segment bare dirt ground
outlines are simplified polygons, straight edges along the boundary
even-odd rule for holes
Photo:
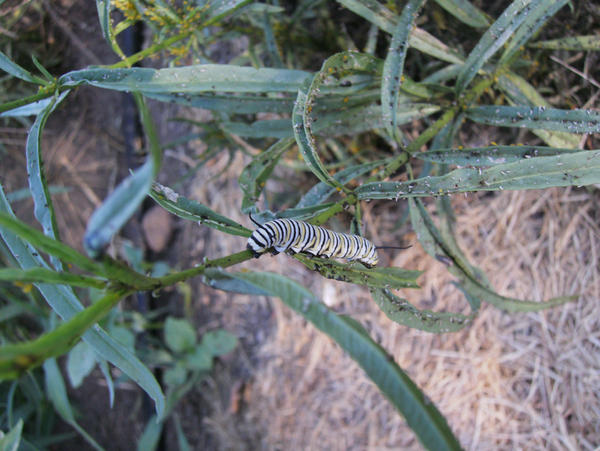
[[[568,294],[580,294],[576,302],[541,313],[507,314],[485,305],[472,325],[458,334],[432,335],[400,326],[385,318],[362,288],[319,278],[288,256],[266,257],[244,264],[249,268],[281,272],[304,284],[339,312],[349,314],[362,323],[441,410],[466,449],[552,449],[591,450],[600,445],[600,354],[599,193],[597,187],[454,197],[459,245],[487,275],[500,294],[537,300]],[[275,299],[217,293],[196,280],[191,282],[193,311],[199,333],[222,326],[240,337],[240,348],[218,364],[216,372],[181,403],[177,412],[193,449],[420,449],[412,432],[354,362],[333,343]],[[55,196],[60,228],[66,241],[80,248],[81,236],[90,214],[123,173],[121,132],[112,112],[119,110],[120,96],[103,91],[80,89],[75,98],[53,116],[44,135],[44,152],[51,184],[73,187],[68,193]],[[71,395],[82,415],[81,424],[108,449],[131,449],[144,424],[139,412],[141,397],[129,384],[117,391],[116,407],[110,410],[97,395],[108,398],[100,377],[90,377],[85,386]],[[426,271],[420,279],[422,290],[407,290],[400,294],[424,309],[465,311],[467,303],[452,285],[443,264],[427,256],[418,244],[405,251],[390,251],[388,264]],[[248,160],[238,154],[231,164],[224,154],[201,169],[180,192],[246,225],[249,221],[238,212],[240,193],[236,178]],[[243,238],[230,238],[192,223],[177,222],[168,253],[164,255],[174,267],[189,267],[205,257],[213,258],[244,249]],[[114,61],[102,44],[95,19],[82,20],[83,28],[75,30],[88,53],[73,45],[65,55],[65,71],[91,65],[94,54],[103,63]],[[161,183],[174,183],[190,166],[203,144],[196,141],[166,151]],[[378,203],[366,204],[366,229],[375,241],[388,242],[392,232],[385,216],[391,214]],[[24,148],[16,146],[1,174],[7,191],[24,187]],[[181,126],[161,119],[191,113],[162,107],[158,117],[162,139],[167,141],[181,133]],[[173,312],[185,310],[181,296],[173,291],[168,301]],[[168,429],[164,449],[178,449],[172,427]],[[31,218],[31,204],[25,200],[17,206],[22,218]],[[67,18],[70,10],[58,12]],[[417,242],[409,234],[406,241]]]

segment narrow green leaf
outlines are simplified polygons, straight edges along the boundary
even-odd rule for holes
[[[72,423],[76,421],[69,401],[64,380],[57,364],[56,359],[50,358],[44,364],[44,376],[46,388],[46,392],[49,396],[52,403],[55,409],[59,414],[67,423]]]
[[[59,87],[71,87],[86,85],[121,91],[138,91],[144,94],[149,93],[177,93],[226,92],[254,92],[258,93],[273,92],[296,92],[310,74],[300,70],[243,67],[231,65],[225,65],[206,64],[185,67],[160,69],[142,68],[117,69],[95,68],[69,72],[59,78]]]
[[[343,264],[331,259],[313,257],[309,257],[299,254],[294,256],[310,269],[318,272],[326,278],[377,288],[389,288],[393,289],[408,288],[419,288],[416,279],[420,276],[422,272],[393,267],[384,267],[368,268],[358,263]]]
[[[546,49],[551,50],[560,50],[583,51],[600,51],[600,36],[596,35],[590,35],[586,36],[576,36],[568,37],[552,40],[540,41],[528,44],[529,47]]]
[[[20,418],[15,426],[3,435],[0,439],[0,449],[7,451],[17,451],[21,444],[21,437],[23,426],[23,420],[24,419]]]
[[[413,154],[415,157],[427,161],[443,164],[463,166],[486,167],[544,156],[553,156],[579,152],[579,149],[570,149],[540,146],[498,146],[491,146],[460,149],[438,149]]]
[[[600,150],[578,152],[553,156],[533,158],[494,166],[485,170],[468,168],[456,169],[443,176],[435,177],[429,176],[405,182],[377,182],[365,184],[354,190],[359,199],[395,199],[413,197],[424,197],[463,192],[507,190],[538,189],[560,186],[583,186],[600,183]]]
[[[146,425],[142,434],[137,443],[137,451],[152,451],[156,450],[162,433],[163,426],[163,422],[159,420],[156,415],[150,419]]]
[[[14,108],[4,112],[0,113],[0,117],[22,117],[34,115],[39,115],[48,108],[50,104],[58,103],[54,97],[49,97],[44,99],[24,105],[20,107]],[[58,97],[62,100],[66,95],[70,91],[65,91]]]
[[[476,28],[483,28],[489,26],[489,23],[484,13],[478,8],[473,5],[467,0],[436,0],[436,2],[443,8],[462,22]]]
[[[2,70],[13,76],[28,82],[43,85],[45,85],[47,82],[39,77],[35,76],[28,71],[22,67],[13,62],[7,55],[0,51],[0,70]]]
[[[279,141],[274,144],[268,149],[256,156],[249,165],[244,168],[238,179],[238,182],[244,194],[242,202],[242,212],[246,214],[249,212],[257,212],[255,204],[263,190],[266,182],[281,157],[291,146],[295,141],[291,138],[287,138]]]
[[[382,392],[402,414],[425,448],[430,449],[460,449],[460,445],[452,433],[445,419],[435,407],[385,351],[370,338],[365,330],[355,321],[336,314],[319,301],[314,295],[295,282],[281,275],[270,273],[248,273],[234,273],[232,276],[280,298],[286,305],[300,314],[315,326],[335,340],[365,371]]]
[[[531,2],[537,0],[515,0],[499,17],[484,34],[478,43],[469,55],[457,79],[456,86],[457,93],[461,94],[483,66],[504,44],[523,22],[528,17],[529,6]]]
[[[106,281],[80,275],[64,272],[57,272],[44,268],[39,267],[26,270],[11,268],[0,268],[0,280],[5,281],[18,281],[24,283],[37,283],[60,284],[83,287],[91,287],[99,289],[104,289],[108,285]]]
[[[307,79],[303,86],[298,90],[298,94],[292,116],[292,120],[295,138],[302,156],[305,162],[309,168],[320,180],[333,186],[337,186],[342,188],[336,180],[330,175],[321,162],[316,148],[314,138],[307,133],[305,126],[305,118],[308,113],[308,110],[311,106],[307,104],[308,100],[307,94],[311,84],[311,80]]]
[[[101,254],[104,248],[114,236],[133,214],[146,196],[152,184],[154,169],[153,160],[149,157],[144,164],[121,182],[113,192],[108,196],[100,207],[94,211],[88,223],[84,239],[84,246],[89,255],[96,257]]]
[[[537,91],[534,87],[521,77],[511,72],[503,72],[498,79],[498,85],[502,91],[506,94],[511,104],[516,105],[534,106],[547,107],[551,106]],[[551,146],[561,148],[577,148],[582,136],[569,133],[537,129],[531,131]]]
[[[600,113],[593,110],[565,110],[542,107],[506,106],[485,105],[468,108],[465,115],[475,122],[498,126],[529,128],[534,129],[543,129],[573,133],[600,133]]]
[[[454,332],[462,329],[472,323],[475,315],[464,315],[459,313],[439,312],[435,312],[427,310],[419,310],[407,301],[396,296],[386,288],[370,289],[372,297],[376,303],[389,319],[397,323],[413,328],[433,333],[443,333]]]
[[[160,387],[153,375],[139,360],[136,356],[114,340],[98,325],[83,334],[83,339],[91,345],[99,356],[113,364],[138,384],[154,400],[158,416],[163,414],[164,408],[164,396]],[[54,311],[66,321],[84,309],[71,288],[63,286],[38,283],[36,286],[42,295]],[[0,235],[21,267],[26,270],[32,268],[41,266],[47,269],[47,265],[35,249],[3,226],[0,226]],[[13,219],[14,215],[0,185],[0,212],[6,212]],[[44,239],[50,239],[36,231]]]
[[[559,10],[570,0],[534,0],[530,7],[526,18],[517,30],[508,44],[503,54],[500,59],[499,64],[503,64],[510,60],[531,38],[539,29],[543,25]]]
[[[185,93],[165,94],[145,93],[146,97],[163,102],[175,103],[196,108],[200,108],[234,114],[249,114],[262,112],[279,113],[289,113],[293,110],[294,99],[290,97],[263,97],[258,95],[254,96],[226,95],[213,95],[209,94],[201,95],[196,95]]]
[[[111,0],[96,0],[96,7],[102,34],[104,38],[111,48],[120,58],[125,59],[125,56],[123,52],[120,48],[116,40],[114,31],[113,31],[110,17],[111,9]]]
[[[154,183],[153,187],[149,194],[156,202],[168,211],[184,219],[193,220],[226,233],[241,236],[249,237],[252,232],[236,222],[224,216],[218,214],[206,206],[190,199],[185,198],[174,191],[170,188]]]
[[[397,15],[377,0],[336,0],[341,4],[348,9],[362,17],[368,21],[375,24],[380,28],[392,35],[399,19]],[[447,62],[461,64],[463,61],[462,57],[455,51],[433,36],[422,29],[417,27],[411,33],[409,37],[409,45],[414,48],[426,54]]]
[[[64,97],[64,95],[58,97],[45,108],[37,117],[34,123],[28,133],[26,145],[27,167],[28,181],[34,202],[34,215],[42,227],[43,233],[47,236],[58,240],[58,232],[54,210],[45,175],[43,168],[43,164],[41,148],[41,137],[42,131],[49,116],[59,103]],[[57,269],[62,269],[61,261],[52,257],[53,266]]]
[[[397,142],[401,142],[401,138],[398,133],[396,116],[396,112],[400,90],[403,81],[402,77],[403,69],[409,42],[408,38],[414,25],[418,12],[422,5],[423,0],[409,0],[404,7],[399,20],[393,32],[390,47],[385,60],[382,77],[381,98],[382,117],[388,134],[391,138]]]
[[[0,207],[0,229],[8,231],[25,240],[32,246],[55,257],[68,263],[74,264],[87,271],[104,276],[105,272],[101,265],[92,260],[66,245],[45,235],[32,227],[18,220],[12,215],[2,212],[5,211],[11,212],[6,202],[5,208]],[[46,265],[38,254],[32,247],[29,252],[35,257],[36,262],[31,261],[31,265],[23,269],[28,269],[33,266]]]
[[[31,190],[28,188],[23,188],[11,192],[6,194],[7,200],[11,203],[29,198],[31,195]],[[53,186],[48,186],[48,190],[51,195],[53,195],[70,192],[72,188],[63,186],[51,185]]]

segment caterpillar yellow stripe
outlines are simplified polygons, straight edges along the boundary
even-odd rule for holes
[[[350,260],[357,260],[370,267],[377,265],[378,261],[376,246],[371,242],[361,236],[335,232],[325,228],[294,219],[277,219],[260,225],[249,237],[247,247],[257,257],[272,247],[276,253],[287,251],[295,253],[307,253],[318,257],[335,258],[344,258]]]

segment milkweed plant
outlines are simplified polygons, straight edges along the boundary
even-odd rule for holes
[[[293,33],[304,36],[318,2],[302,1],[290,12],[279,6],[247,0],[221,0],[173,5],[160,1],[95,0],[103,37],[120,58],[117,64],[75,70],[55,77],[34,60],[39,75],[27,70],[0,53],[0,69],[38,88],[35,94],[0,104],[1,117],[34,116],[26,144],[28,181],[41,231],[16,218],[0,186],[0,231],[4,258],[13,265],[0,269],[0,280],[31,284],[61,319],[32,341],[5,343],[0,351],[0,378],[12,379],[67,352],[80,338],[92,348],[102,369],[109,362],[137,383],[154,401],[158,418],[165,414],[164,393],[150,370],[127,348],[96,323],[124,298],[138,291],[156,291],[197,276],[214,289],[276,297],[338,343],[355,360],[401,414],[426,449],[457,449],[461,447],[440,412],[358,322],[334,312],[301,284],[284,275],[270,272],[233,271],[228,268],[254,257],[256,248],[205,260],[195,267],[158,276],[144,275],[103,251],[148,195],[171,214],[230,235],[250,237],[253,230],[155,181],[162,165],[161,147],[147,103],[148,99],[214,111],[214,125],[224,133],[252,140],[260,150],[238,176],[243,199],[239,209],[261,224],[280,219],[303,221],[302,230],[282,232],[277,241],[261,240],[261,252],[276,242],[284,252],[283,238],[297,239],[294,258],[325,277],[366,286],[377,306],[394,322],[433,333],[457,331],[473,323],[482,302],[510,312],[529,312],[558,306],[574,298],[562,297],[539,302],[497,295],[482,272],[468,261],[454,240],[451,194],[600,184],[600,150],[581,150],[582,135],[600,132],[600,113],[590,110],[553,108],[527,79],[533,66],[528,51],[535,47],[537,58],[547,58],[552,49],[600,50],[598,37],[579,36],[547,41],[537,41],[538,30],[569,2],[565,0],[516,0],[495,18],[465,0],[436,0],[477,42],[468,54],[417,26],[419,16],[428,14],[423,0],[405,0],[399,8],[373,0],[337,0],[336,8],[346,8],[369,29],[365,47],[359,51],[348,35],[339,34],[338,49],[323,57],[318,70],[308,70],[316,52],[294,48]],[[136,103],[147,142],[148,158],[115,188],[88,220],[84,243],[87,256],[61,242],[43,166],[41,135],[49,115],[82,85],[131,93]],[[406,204],[419,243],[431,257],[443,258],[471,308],[471,314],[419,310],[395,293],[396,288],[417,288],[418,271],[337,260],[328,256],[349,256],[331,234],[323,238],[334,252],[319,252],[306,234],[342,211],[353,215],[351,234],[361,236],[361,203],[372,200]],[[276,174],[287,152],[298,152],[301,167],[318,179],[291,208],[274,212],[261,207],[267,181]],[[474,124],[527,129],[545,145],[495,145],[467,149],[456,145],[458,131]],[[211,44],[237,38],[244,29],[252,45],[228,65],[213,62],[205,49]],[[152,41],[146,48],[128,57],[124,54],[115,38],[141,20],[151,29]],[[85,308],[73,287],[94,288],[102,293],[98,300]],[[164,68],[133,67],[141,61],[161,55]],[[362,150],[348,145],[348,136],[371,143]],[[419,122],[417,136],[405,132]],[[422,200],[432,200],[427,210]],[[377,42],[386,43],[379,52]]]

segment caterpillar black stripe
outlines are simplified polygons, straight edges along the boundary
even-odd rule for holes
[[[376,247],[372,242],[360,236],[336,232],[301,221],[290,219],[278,219],[261,224],[249,237],[247,247],[256,257],[273,247],[277,253],[290,250],[296,253],[304,252],[318,257],[337,258],[344,258],[350,260],[357,260],[370,267],[375,266],[378,262],[378,257]]]

